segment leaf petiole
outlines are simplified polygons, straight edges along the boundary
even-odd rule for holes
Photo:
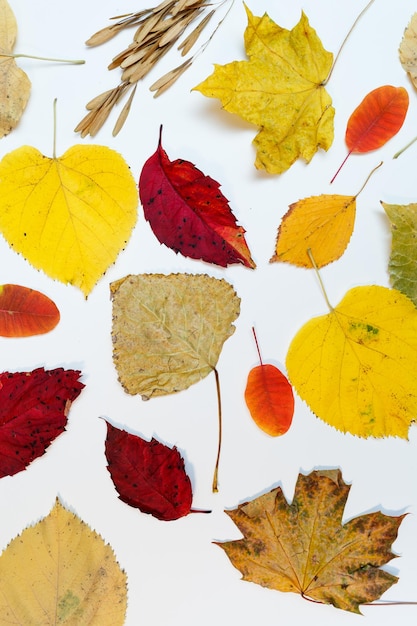
[[[315,261],[310,247],[309,249],[308,247],[307,252],[313,267],[315,271],[325,300],[330,312],[333,312],[334,309],[330,303],[322,280],[317,265]]]
[[[85,64],[85,60],[72,60],[56,58],[43,57],[39,56],[31,55],[20,53],[2,53],[0,56],[8,57],[13,58],[27,58],[37,60],[49,61],[63,63],[79,65],[81,64]]]
[[[221,404],[220,381],[218,371],[214,367],[214,372],[216,384],[217,397],[218,403],[218,431],[219,429],[218,438],[218,446],[216,459],[214,472],[212,485],[212,489],[213,493],[218,493],[218,474],[220,458],[221,451],[222,437],[222,409]]]

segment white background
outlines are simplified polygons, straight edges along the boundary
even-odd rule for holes
[[[245,58],[243,43],[246,16],[242,2],[237,1],[207,50],[167,93],[155,100],[147,86],[180,61],[169,54],[139,87],[127,124],[116,139],[110,135],[116,114],[94,140],[81,138],[72,131],[84,114],[86,101],[119,83],[119,71],[105,69],[113,56],[132,40],[128,30],[105,45],[89,50],[83,42],[113,16],[151,6],[145,0],[36,0],[10,0],[20,28],[15,52],[86,59],[84,66],[68,66],[23,59],[18,62],[32,80],[31,98],[18,128],[0,142],[0,156],[27,143],[52,156],[52,99],[58,98],[57,155],[76,143],[109,145],[123,155],[137,180],[144,162],[156,149],[160,123],[164,125],[163,142],[170,159],[185,158],[220,182],[238,220],[248,232],[246,238],[257,266],[255,271],[239,266],[223,269],[179,256],[157,242],[139,207],[139,220],[127,247],[85,301],[81,293],[38,272],[0,240],[0,283],[17,283],[40,290],[53,299],[61,311],[61,323],[48,335],[25,339],[0,339],[0,370],[27,371],[39,366],[81,369],[86,387],[71,408],[67,431],[52,443],[46,454],[20,473],[0,480],[0,544],[2,548],[25,527],[49,514],[56,496],[111,544],[128,577],[129,592],[126,625],[166,626],[275,624],[325,626],[367,624],[415,624],[417,606],[363,607],[365,618],[242,581],[217,542],[241,536],[224,511],[280,485],[291,501],[297,474],[318,468],[341,468],[345,481],[352,484],[344,519],[379,509],[388,514],[412,513],[403,520],[394,549],[399,556],[386,567],[401,578],[383,597],[387,600],[417,600],[417,427],[411,426],[409,440],[364,440],[337,432],[315,417],[297,397],[293,425],[285,437],[269,438],[254,425],[242,397],[248,372],[258,361],[250,327],[255,324],[264,360],[284,368],[286,351],[294,334],[311,317],[328,312],[313,272],[270,262],[281,217],[295,200],[320,193],[356,194],[371,169],[383,159],[384,163],[359,198],[353,237],[343,257],[320,272],[332,303],[336,305],[351,286],[372,284],[389,285],[387,270],[391,235],[380,201],[404,203],[417,201],[417,144],[395,161],[391,156],[417,134],[417,95],[399,62],[398,49],[404,30],[417,6],[412,0],[377,0],[362,18],[345,47],[327,87],[336,109],[334,144],[327,153],[318,153],[309,165],[298,161],[285,175],[273,176],[255,170],[252,141],[257,129],[220,109],[219,102],[190,90],[212,72],[213,65]],[[210,493],[217,441],[216,386],[213,375],[180,394],[146,402],[126,394],[118,383],[112,360],[110,282],[126,275],[147,272],[199,272],[230,281],[242,300],[235,334],[225,343],[218,364],[222,388],[224,425],[219,494]],[[180,448],[193,484],[193,508],[212,509],[211,515],[192,515],[173,522],[161,522],[119,501],[108,473],[104,453],[105,423],[100,416],[129,431]],[[376,153],[352,155],[332,186],[328,182],[345,155],[344,131],[350,114],[369,91],[385,83],[408,88],[411,106],[401,132]],[[363,0],[247,0],[255,16],[267,11],[279,25],[291,29],[304,10],[327,50],[336,53],[356,16],[366,4]]]

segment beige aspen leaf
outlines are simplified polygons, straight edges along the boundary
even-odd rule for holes
[[[410,425],[417,418],[417,309],[409,298],[398,290],[372,285],[352,288],[345,295],[341,302],[326,315],[311,319],[300,329],[291,342],[286,359],[288,376],[298,394],[309,406],[316,416],[340,431],[363,437],[381,437],[394,436],[407,438]]]
[[[414,13],[411,18],[409,23],[406,28],[399,47],[399,52],[400,62],[403,68],[409,75],[415,87],[417,87],[417,13]]]
[[[290,205],[289,210],[282,219],[278,232],[275,252],[270,262],[287,262],[300,267],[311,268],[311,261],[306,250],[311,249],[317,267],[322,267],[340,258],[344,252],[352,235],[356,212],[356,197],[339,195],[321,195],[305,198]]]
[[[209,97],[219,99],[224,109],[261,128],[253,141],[257,151],[255,165],[259,169],[263,169],[273,174],[283,173],[300,157],[309,162],[319,148],[328,151],[333,141],[333,126],[334,110],[331,99],[324,86],[332,67],[333,55],[324,49],[320,40],[304,13],[292,30],[286,30],[275,23],[266,13],[261,17],[254,16],[246,6],[248,23],[244,36],[245,47],[248,60],[231,62],[225,65],[215,65],[214,72],[194,89]]]
[[[7,1],[8,0],[0,0],[0,138],[6,135],[16,127],[27,104],[29,98],[31,87],[31,83],[25,72],[19,68],[12,56],[6,56],[12,54],[17,34],[17,25],[15,17]]]
[[[144,399],[173,393],[187,388],[204,378],[215,369],[223,344],[234,333],[233,321],[239,316],[240,300],[228,282],[203,275],[173,274],[145,274],[128,276],[111,284],[111,295],[113,303],[113,325],[112,329],[113,357],[121,384],[129,394],[141,394]]]
[[[392,241],[391,250],[388,267],[391,282],[392,286],[408,296],[414,303],[417,307],[417,250],[416,246],[417,228],[417,204],[413,203],[408,205],[395,205],[382,202],[383,207],[391,223]]]
[[[108,147],[95,145],[74,145],[60,157],[46,157],[33,147],[24,146],[7,154],[0,163],[0,230],[12,249],[21,254],[37,269],[41,269],[52,278],[77,287],[87,296],[98,280],[115,260],[128,241],[137,219],[138,192],[135,181],[127,164],[121,155]]]
[[[30,626],[54,626],[59,623],[65,626],[120,626],[125,623],[127,596],[126,576],[117,562],[112,549],[101,537],[74,514],[69,511],[57,500],[49,515],[33,526],[26,528],[21,534],[11,541],[0,557],[0,623]]]
[[[342,524],[344,511],[350,488],[343,480],[339,470],[314,471],[307,475],[299,474],[291,504],[287,502],[280,487],[226,512],[242,533],[243,538],[216,544],[224,550],[231,562],[242,574],[243,580],[283,592],[298,593],[304,598],[360,614],[360,605],[375,601],[388,589],[398,581],[398,577],[380,568],[396,556],[391,550],[404,515],[388,516],[378,511],[362,515]]]

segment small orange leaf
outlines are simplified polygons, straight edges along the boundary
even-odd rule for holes
[[[13,284],[0,285],[0,335],[6,337],[23,337],[46,333],[53,329],[58,323],[60,318],[60,313],[53,301],[43,294],[33,289]]]
[[[271,364],[262,364],[253,368],[249,373],[247,384],[245,391],[245,400],[251,415],[256,424],[265,432],[272,436],[278,436],[286,433],[291,425],[294,409],[294,400],[292,388],[286,377],[278,368]]]
[[[272,436],[278,436],[286,433],[291,424],[294,411],[294,398],[291,384],[279,369],[271,364],[263,364],[255,330],[252,328],[260,363],[249,372],[245,393],[245,400],[252,418],[261,430]]]
[[[364,153],[380,148],[399,131],[403,124],[408,109],[409,101],[408,93],[405,88],[385,85],[371,91],[362,101],[349,118],[346,131],[345,139],[349,152],[331,181],[332,183],[349,156],[353,153]]]

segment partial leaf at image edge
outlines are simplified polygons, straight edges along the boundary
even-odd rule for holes
[[[41,269],[50,277],[78,287],[87,297],[98,280],[115,261],[118,255],[126,245],[137,220],[138,193],[135,182],[128,165],[120,154],[108,147],[91,145],[74,145],[60,157],[48,158],[32,147],[24,146],[5,155],[0,163],[0,230],[12,249],[21,254],[37,269]]]
[[[328,314],[311,319],[298,332],[292,340],[287,353],[286,364],[289,379],[300,397],[306,402],[314,414],[328,424],[343,432],[362,437],[396,437],[407,438],[410,426],[417,417],[417,309],[409,298],[397,290],[379,286],[372,285],[351,288],[338,305],[330,310]]]
[[[223,66],[215,65],[214,73],[194,88],[205,96],[219,99],[224,109],[261,128],[253,142],[257,151],[255,166],[272,174],[282,174],[300,157],[309,162],[319,148],[327,151],[333,143],[333,121],[335,112],[329,95],[323,86],[332,68],[333,55],[325,50],[314,29],[310,27],[307,16],[303,13],[298,24],[290,31],[280,27],[266,13],[261,17],[255,17],[246,6],[248,22],[244,37],[248,61],[236,61]]]
[[[85,385],[79,380],[81,372],[77,370],[64,369],[60,367],[50,370],[39,367],[32,371],[18,372],[4,372],[0,374],[0,478],[14,475],[24,470],[33,461],[43,455],[49,446],[65,429],[72,403],[80,394]]]
[[[378,511],[359,516],[343,524],[342,520],[350,488],[343,480],[339,470],[314,471],[307,475],[299,474],[291,505],[287,502],[280,487],[226,512],[242,533],[243,538],[224,542],[216,542],[226,553],[231,562],[242,574],[243,580],[283,592],[293,592],[316,602],[333,605],[337,608],[360,614],[360,605],[375,601],[388,589],[398,581],[397,577],[380,568],[396,556],[390,549],[396,538],[399,527],[405,515],[388,516]]]
[[[408,205],[395,205],[381,202],[385,212],[390,220],[392,237],[391,249],[388,267],[391,282],[392,286],[402,292],[412,300],[415,306],[417,306],[417,249],[416,245],[417,229],[417,204],[413,203]]]
[[[36,290],[18,285],[10,284],[0,285],[0,336],[11,337],[26,337],[46,333],[52,330],[58,323],[60,319],[60,313],[54,302],[42,293]]]
[[[22,624],[29,626],[44,624],[80,625],[95,624],[102,626],[122,626],[125,622],[127,599],[127,589],[126,576],[117,562],[112,549],[96,532],[92,530],[76,515],[63,506],[58,499],[49,514],[38,523],[25,529],[21,534],[11,541],[0,557],[0,623],[5,624]]]
[[[7,0],[0,0],[0,138],[6,135],[16,127],[25,109],[30,95],[31,87],[31,83],[25,72],[17,66],[15,59],[11,56],[4,56],[12,54],[17,34],[17,25],[15,17]]]

